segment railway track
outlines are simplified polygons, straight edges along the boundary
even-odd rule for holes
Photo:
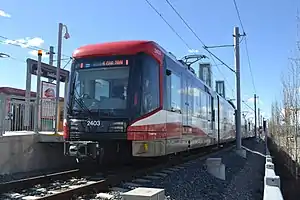
[[[233,143],[227,143],[229,144],[224,144],[222,148],[217,148],[216,146],[208,147],[198,150],[193,150],[187,153],[182,153],[176,156],[170,156],[157,159],[151,162],[139,162],[132,166],[125,166],[101,173],[99,172],[94,172],[84,173],[79,170],[74,170],[37,177],[21,180],[11,182],[0,185],[0,191],[2,195],[0,199],[40,199],[47,200],[70,199],[87,199],[83,196],[96,196],[100,193],[105,196],[111,189],[121,183],[149,175],[162,170],[176,170],[176,166],[180,165],[189,161],[199,158],[205,159],[207,157],[212,156],[213,153],[217,153],[220,151],[226,151],[234,147]]]

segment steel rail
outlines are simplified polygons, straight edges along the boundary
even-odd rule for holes
[[[223,145],[222,149],[215,146],[202,148],[200,151],[191,150],[190,152],[186,153],[181,153],[181,155],[162,163],[156,164],[158,163],[148,166],[140,166],[138,165],[130,169],[125,169],[118,171],[113,175],[109,175],[105,178],[94,181],[91,181],[84,185],[69,189],[53,194],[39,198],[39,200],[52,200],[67,199],[71,199],[74,197],[95,192],[105,192],[109,191],[109,188],[115,186],[124,181],[129,181],[136,178],[156,172],[165,168],[173,167],[178,165],[198,158],[201,159],[205,159],[211,156],[216,153],[219,153],[223,151],[228,151],[235,147],[234,141]],[[160,161],[164,161],[164,158],[161,158]]]

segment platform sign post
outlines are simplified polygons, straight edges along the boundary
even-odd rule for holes
[[[55,133],[57,133],[58,127],[58,107],[59,103],[60,85],[60,72],[61,62],[62,40],[62,36],[63,24],[61,23],[59,23],[58,40],[58,45],[57,62],[57,66],[56,71],[57,69],[56,76],[56,91],[57,95],[55,100],[56,102],[55,113],[56,117],[55,124]]]
[[[30,116],[29,107],[31,99],[31,75],[38,75],[38,61],[33,59],[28,58],[26,61],[27,63],[26,85],[26,90],[25,99],[26,103],[25,110],[26,112],[24,120],[24,125],[26,126],[30,126],[30,119],[29,121]],[[42,62],[40,62],[40,77],[42,77],[50,79],[55,79],[56,77],[56,67],[50,65]],[[69,75],[69,71],[62,69],[60,69],[60,82],[64,82],[66,85],[68,80]],[[37,90],[37,94],[39,93],[40,95],[40,87],[39,85],[39,90]],[[36,121],[36,118],[33,119]],[[38,121],[33,123],[37,123],[39,120]],[[40,85],[40,83],[37,84]]]
[[[38,133],[39,129],[39,124],[40,120],[39,117],[40,103],[41,85],[41,66],[42,52],[40,49],[38,52],[37,73],[37,85],[36,100],[35,104],[34,121],[34,132],[37,133]]]

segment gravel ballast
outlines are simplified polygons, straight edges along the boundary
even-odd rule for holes
[[[243,141],[243,145],[254,152],[247,151],[247,160],[237,155],[234,150],[227,151],[219,153],[213,157],[222,157],[222,162],[226,167],[226,180],[221,180],[214,177],[207,172],[205,160],[198,159],[183,165],[183,168],[178,168],[168,172],[168,170],[149,177],[144,177],[138,180],[122,184],[117,187],[129,190],[138,187],[165,188],[166,199],[195,200],[221,200],[226,199],[231,200],[235,199],[244,200],[253,200],[262,199],[263,193],[263,187],[264,165],[265,160],[263,156],[256,153],[265,154],[265,146],[263,142],[258,142],[254,139]],[[115,191],[111,193],[117,198],[114,199],[120,199],[119,193]],[[143,180],[152,180],[148,182]],[[102,198],[94,198],[98,200]]]
[[[245,159],[237,155],[233,149],[226,151],[221,151],[215,154],[211,157],[218,158],[222,158],[222,163],[225,164],[226,180],[221,180],[214,177],[208,173],[205,163],[206,159],[200,158],[172,168],[162,170],[144,177],[140,177],[130,182],[123,183],[112,189],[110,193],[87,194],[76,199],[122,199],[120,193],[128,191],[137,187],[161,188],[165,189],[166,199],[171,200],[223,200],[227,199],[233,200],[237,199],[242,200],[253,200],[262,199],[263,189],[264,164],[265,160],[264,156],[258,154],[265,154],[265,144],[262,142],[258,142],[254,139],[243,141],[243,146],[251,150],[253,152],[247,151],[247,158]],[[23,195],[36,195],[37,193],[49,193],[50,188],[43,188],[46,190],[41,192],[41,188],[35,188],[32,193],[25,192]],[[65,183],[66,186],[71,187],[72,183]]]

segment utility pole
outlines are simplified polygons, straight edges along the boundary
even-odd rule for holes
[[[236,147],[238,151],[242,149],[241,146],[241,96],[240,77],[240,51],[239,42],[240,36],[239,29],[238,27],[234,27],[234,40],[235,54],[235,58],[236,76],[236,89],[237,95],[236,93],[237,99],[236,97],[237,101],[236,122]]]
[[[69,39],[70,37],[67,26],[62,23],[59,23],[58,38],[58,42],[57,59],[57,63],[56,80],[56,101],[55,114],[56,118],[55,123],[55,134],[57,134],[58,130],[58,112],[59,100],[60,82],[60,74],[61,66],[62,48],[63,28],[67,29],[66,30],[64,37],[65,39]],[[65,103],[64,107],[66,107],[66,100],[65,98]],[[68,82],[64,83],[67,84],[67,83]],[[68,80],[68,77],[67,78]],[[66,94],[66,91],[65,92]]]
[[[260,112],[260,108],[257,108],[258,112],[257,110],[258,114],[257,113],[258,117],[258,127],[260,127],[260,115],[261,117]]]
[[[254,122],[255,120],[254,124],[255,122],[254,128],[255,138],[257,138],[257,111],[256,113],[257,107],[256,109],[257,105],[256,102],[257,97],[255,93],[254,95]]]
[[[262,136],[259,134],[261,134],[260,129],[260,115],[261,117],[260,112],[260,108],[258,108],[258,115],[257,113],[258,117],[258,137]]]
[[[58,43],[57,60],[57,64],[56,81],[56,98],[55,115],[55,133],[57,133],[58,129],[58,109],[59,101],[60,83],[60,76],[61,60],[62,42],[62,38],[63,24],[61,23],[59,23],[58,39]]]

